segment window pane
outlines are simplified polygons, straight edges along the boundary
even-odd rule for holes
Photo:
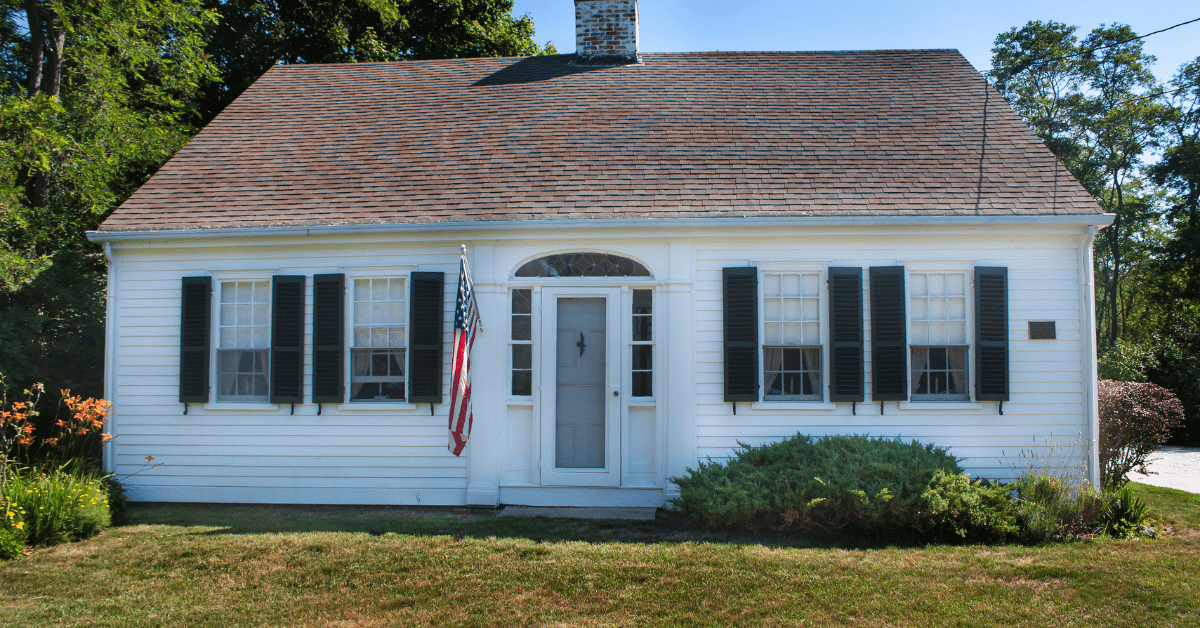
[[[532,375],[531,371],[523,370],[514,370],[512,376],[512,394],[518,396],[528,396],[532,394]]]
[[[404,288],[404,281],[400,279],[390,279],[390,285],[389,300],[402,303],[405,299]]]
[[[512,340],[531,340],[531,316],[527,315],[513,315],[512,320]]]
[[[782,320],[782,307],[780,299],[768,299],[764,301],[764,320],[769,321],[778,321]]]
[[[797,349],[789,349],[781,349],[783,355],[782,368],[787,371],[798,371],[800,368],[800,351]]]
[[[783,342],[782,333],[782,325],[779,323],[766,323],[764,326],[764,343],[778,344]]]
[[[652,317],[648,316],[635,316],[633,322],[633,341],[648,341],[652,340]]]
[[[512,313],[517,314],[531,314],[531,290],[527,289],[518,289],[512,291]]]
[[[815,297],[819,295],[819,275],[815,273],[802,275],[802,295],[809,297]]]
[[[928,277],[928,296],[940,296],[945,295],[945,275],[939,274],[930,274]]]
[[[652,372],[646,371],[637,371],[632,374],[632,392],[631,396],[636,397],[647,397],[652,396]]]
[[[532,345],[513,345],[513,369],[532,369]]]
[[[794,321],[801,320],[801,304],[800,299],[783,299],[783,316],[785,320]]]
[[[653,347],[649,345],[636,345],[632,347],[632,361],[634,370],[648,370],[652,368],[652,351]]]
[[[803,300],[802,320],[809,321],[817,321],[819,318],[819,303],[818,299],[808,298]]]
[[[370,374],[370,354],[366,352],[361,352],[355,351],[352,356],[353,366],[352,374],[355,376],[365,376]]]
[[[946,293],[952,295],[961,295],[965,294],[964,288],[965,278],[963,274],[955,273],[947,276],[946,281]]]
[[[359,279],[354,281],[354,302],[365,302],[370,300],[370,281],[368,280]]]
[[[800,276],[793,274],[782,275],[782,294],[786,296],[798,296],[801,294],[800,283]]]
[[[633,314],[650,314],[652,305],[652,290],[633,290]]]
[[[780,275],[774,274],[767,274],[763,276],[763,296],[779,296],[781,293],[781,279]]]

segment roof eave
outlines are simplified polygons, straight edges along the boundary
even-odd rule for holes
[[[590,228],[618,228],[635,227],[639,229],[659,227],[688,228],[700,231],[725,230],[731,227],[794,227],[802,225],[816,227],[901,227],[1018,225],[1069,226],[1105,228],[1114,222],[1115,213],[1078,215],[932,216],[848,216],[687,218],[635,219],[532,220],[496,222],[486,221],[415,223],[387,223],[260,227],[206,228],[170,230],[109,231],[87,231],[89,241],[101,243],[137,240],[177,240],[222,237],[305,237],[339,235],[366,235],[392,233],[454,233],[467,231],[522,232],[554,230],[585,225]]]

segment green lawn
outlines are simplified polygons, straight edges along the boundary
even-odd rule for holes
[[[1138,485],[1169,533],[1154,541],[1096,541],[1044,547],[1000,546],[834,547],[719,538],[693,534],[676,523],[592,523],[483,517],[463,520],[447,516],[400,516],[390,511],[248,507],[134,506],[129,523],[86,542],[35,551],[30,557],[0,565],[0,626],[840,626],[1200,626],[1200,496]]]

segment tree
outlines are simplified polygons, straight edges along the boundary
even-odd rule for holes
[[[85,235],[192,136],[198,119],[195,98],[200,85],[216,74],[203,49],[205,28],[216,22],[216,13],[203,8],[197,0],[5,0],[0,26],[0,65],[4,82],[0,108],[0,288],[0,369],[18,386],[39,379],[97,394],[102,365],[104,261],[98,250],[86,241]]]
[[[538,46],[533,40],[534,26],[530,16],[512,17],[513,0],[205,0],[207,6],[223,16],[213,29],[207,50],[220,70],[220,80],[207,85],[203,98],[205,121],[212,118],[274,63],[333,63],[556,54],[553,44]]]
[[[1104,298],[1098,298],[1097,316],[1104,346],[1114,346],[1133,312],[1145,310],[1144,292],[1136,288],[1132,278],[1147,275],[1152,249],[1160,236],[1157,223],[1159,191],[1146,187],[1141,179],[1142,155],[1154,144],[1163,120],[1163,110],[1156,100],[1159,89],[1149,68],[1155,58],[1143,51],[1141,41],[1127,25],[1096,27],[1083,41],[1077,41],[1074,27],[1058,23],[1030,21],[1025,27],[1011,29],[997,37],[993,51],[993,81],[997,88],[1102,207],[1115,215],[1114,224],[1100,233],[1096,248],[1097,282]]]

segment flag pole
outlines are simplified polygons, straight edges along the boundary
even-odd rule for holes
[[[464,272],[465,272],[469,282],[473,285],[473,280],[471,277],[469,266],[466,261],[467,250],[465,244],[460,244]],[[480,333],[485,332],[481,317],[479,313],[479,308],[475,296],[474,289],[471,292],[471,299],[475,302],[476,318]]]

